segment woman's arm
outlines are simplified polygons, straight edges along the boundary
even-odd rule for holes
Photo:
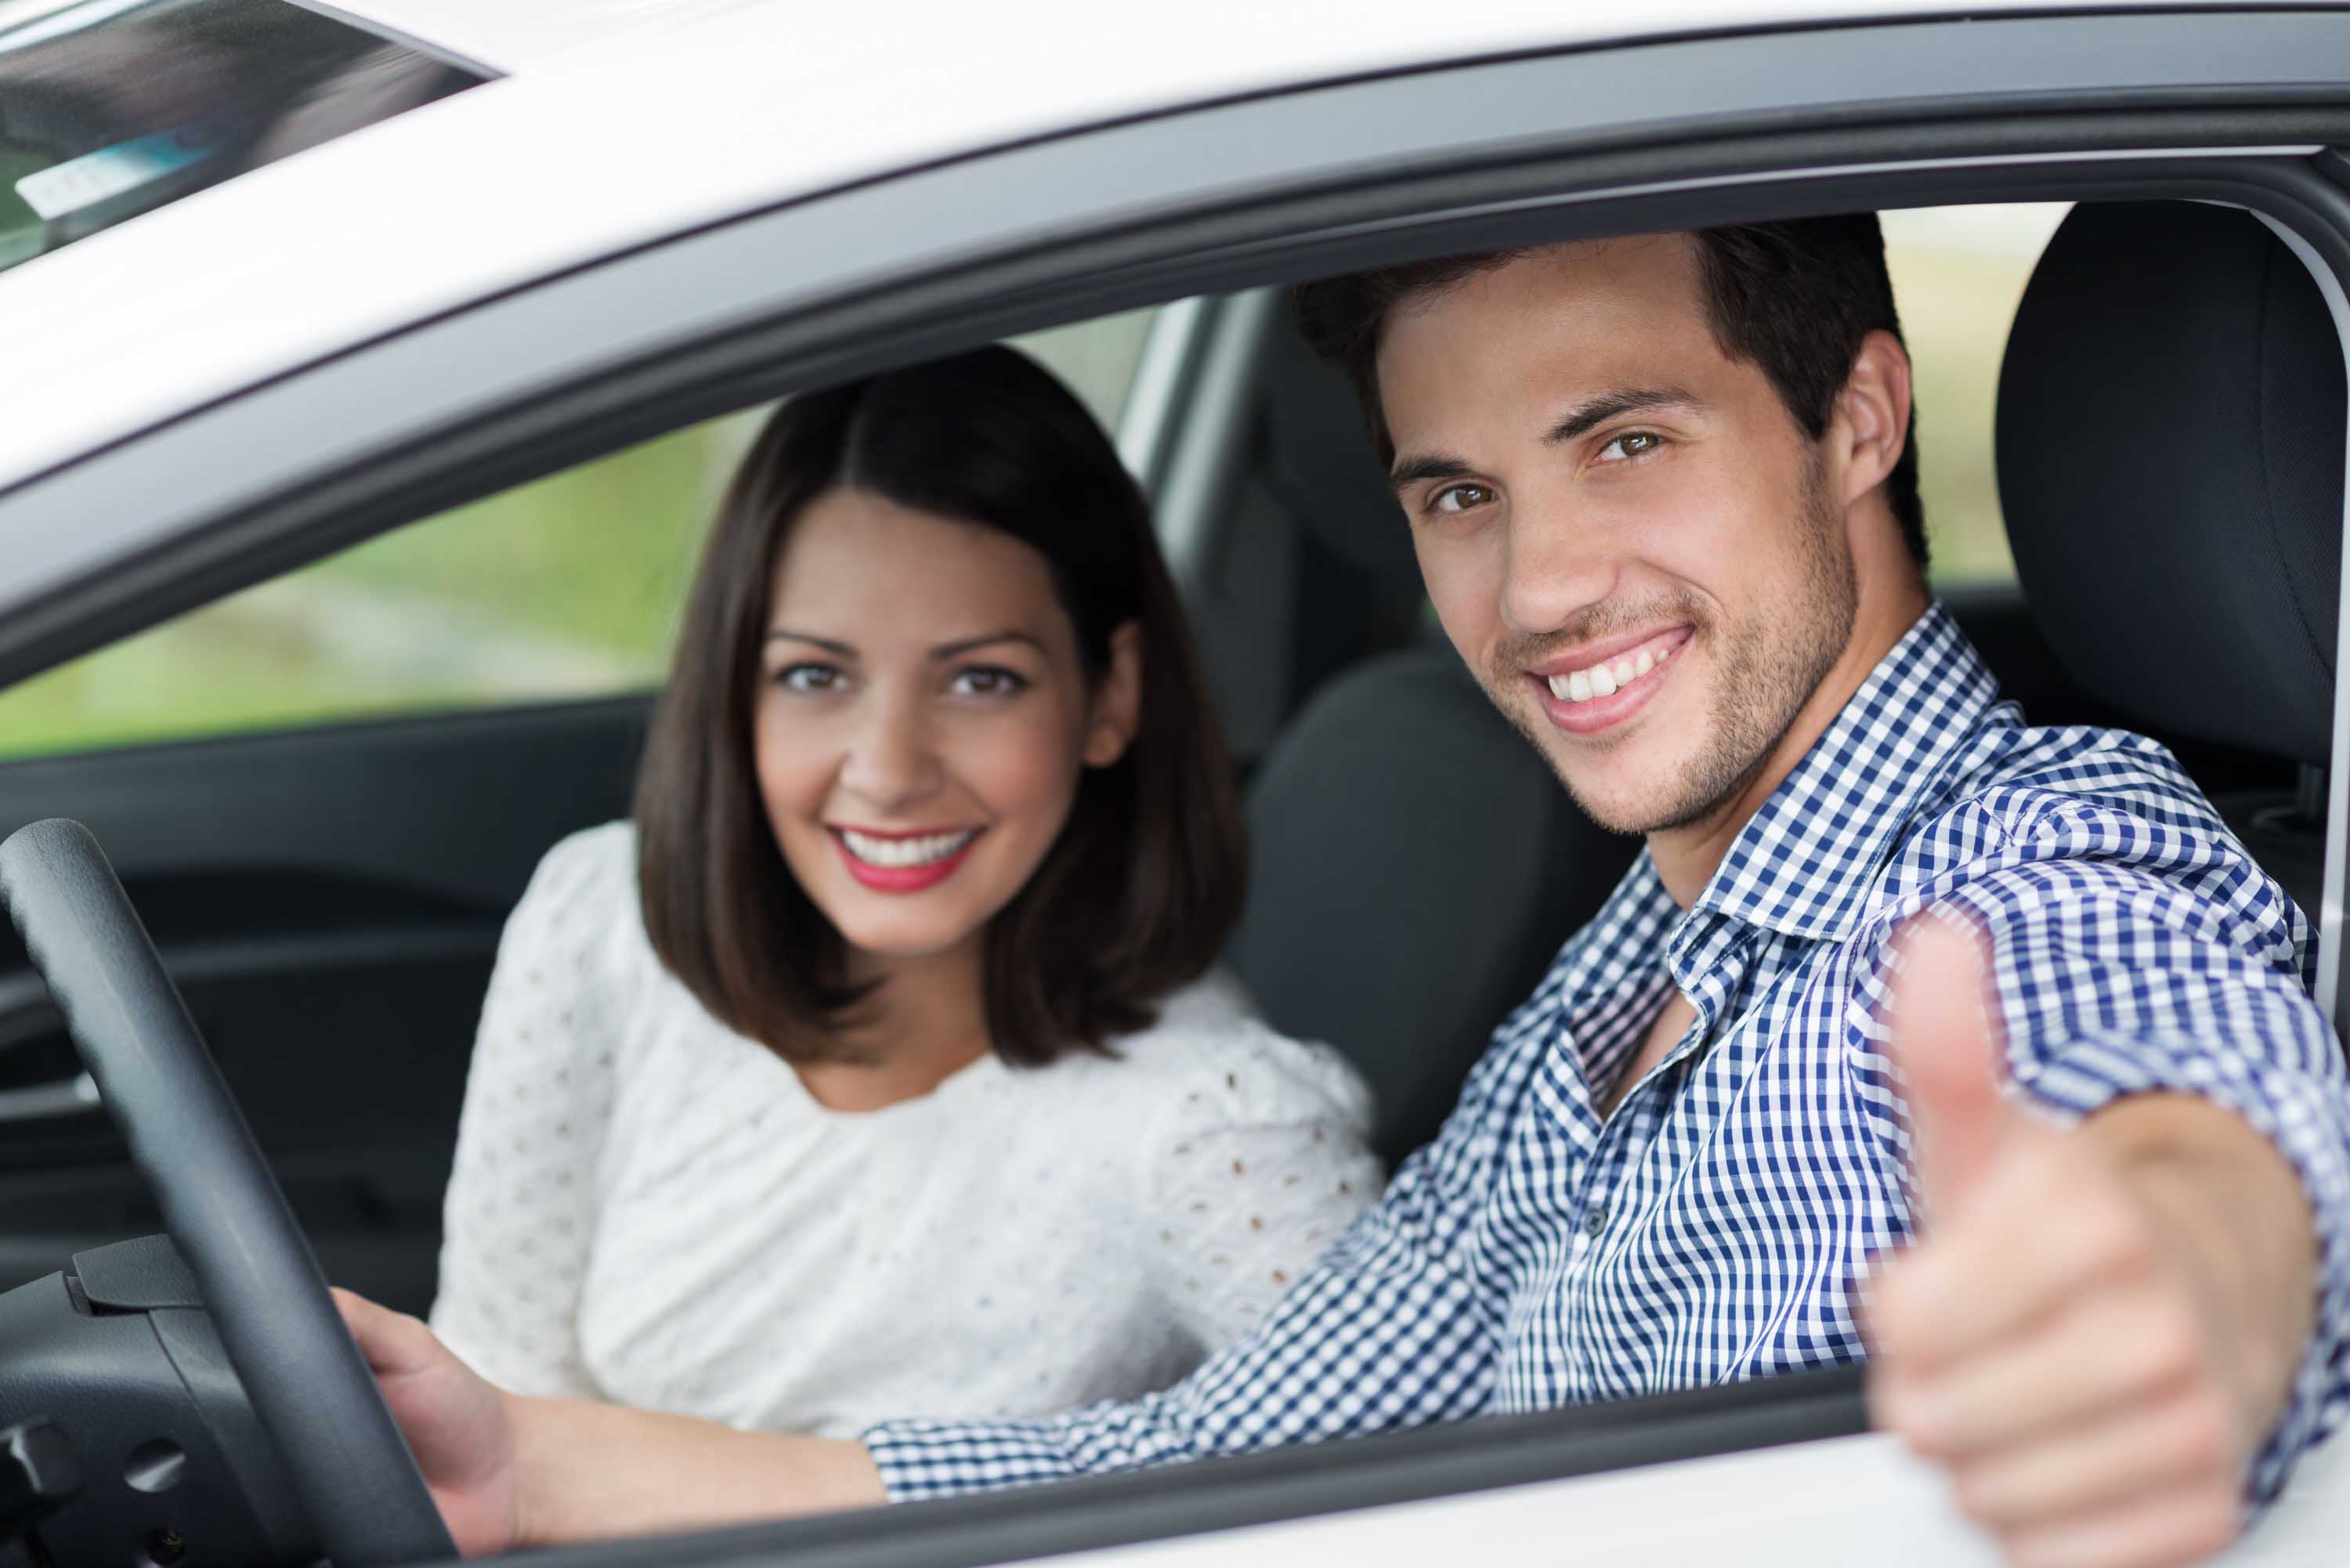
[[[871,1505],[886,1501],[875,1466],[858,1441],[742,1432],[688,1417],[571,1399],[521,1397],[495,1388],[462,1363],[422,1323],[338,1289],[336,1301],[411,1449],[459,1548],[467,1555]]]
[[[1143,1141],[1145,1201],[1139,1220],[1160,1290],[1204,1352],[1220,1348],[1252,1328],[1380,1194],[1385,1176],[1366,1146],[1369,1093],[1336,1053],[1251,1030],[1248,1035],[1201,1054],[1210,1070],[1159,1118],[1156,1137]]]
[[[528,1394],[593,1397],[598,1392],[578,1352],[577,1317],[596,1213],[598,1166],[614,1092],[619,1022],[609,950],[616,919],[633,917],[633,849],[625,825],[575,835],[546,854],[505,928],[477,1035],[444,1213],[444,1238],[432,1325],[466,1361],[503,1386]]]

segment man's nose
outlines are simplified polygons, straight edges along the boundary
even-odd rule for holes
[[[914,804],[936,790],[943,779],[943,769],[923,705],[912,697],[878,694],[852,738],[842,769],[841,784],[876,808],[889,813]]]
[[[1499,610],[1504,624],[1513,632],[1540,635],[1557,630],[1577,613],[1609,597],[1621,564],[1617,557],[1617,544],[1605,530],[1563,500],[1523,499],[1513,506],[1508,521]]]

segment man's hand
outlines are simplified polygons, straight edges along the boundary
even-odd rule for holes
[[[1950,1469],[1962,1509],[1994,1533],[2018,1568],[2167,1568],[2208,1557],[2239,1533],[2247,1463],[2282,1413],[2314,1320],[2315,1247],[2310,1214],[2296,1175],[2265,1138],[2225,1109],[2179,1096],[2142,1096],[2117,1102],[2070,1132],[2036,1121],[1999,1093],[1997,1041],[1968,939],[1924,919],[1905,934],[1889,1050],[1906,1077],[1924,1241],[1887,1263],[1872,1282],[1870,1403],[1876,1423]]]
[[[334,1300],[410,1447],[460,1552],[468,1556],[502,1552],[523,1541],[516,1480],[515,1426],[507,1396],[477,1376],[444,1346],[423,1323],[337,1288]]]

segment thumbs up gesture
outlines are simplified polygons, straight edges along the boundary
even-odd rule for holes
[[[2297,1178],[2268,1142],[2232,1113],[2181,1095],[2130,1096],[2069,1129],[2043,1119],[2009,1096],[1981,943],[1947,925],[1921,918],[1904,933],[1889,1017],[1889,1054],[1906,1079],[1921,1239],[1871,1279],[1864,1314],[1871,1355],[1869,1400],[1875,1423],[1950,1471],[1961,1508],[1999,1539],[2012,1563],[2089,1568],[2164,1568],[2204,1560],[2240,1532],[2247,1463],[2282,1411],[2314,1309],[2314,1245]]]

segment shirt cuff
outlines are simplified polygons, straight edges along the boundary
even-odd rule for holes
[[[2043,1099],[2084,1117],[2121,1096],[2143,1091],[2193,1094],[2240,1116],[2277,1147],[2297,1172],[2313,1213],[2319,1249],[2316,1329],[2295,1373],[2288,1407],[2247,1471],[2250,1501],[2264,1506],[2282,1490],[2301,1455],[2330,1435],[2350,1404],[2350,1089],[2338,1071],[2309,1069],[2184,1042],[2091,1041],[2071,1045],[2037,1073],[2031,1088]],[[2338,1050],[2328,1032],[2322,1044],[2329,1053]]]
[[[926,1500],[1067,1478],[1078,1473],[1057,1423],[1048,1420],[996,1422],[901,1420],[877,1425],[862,1436],[891,1503]]]

